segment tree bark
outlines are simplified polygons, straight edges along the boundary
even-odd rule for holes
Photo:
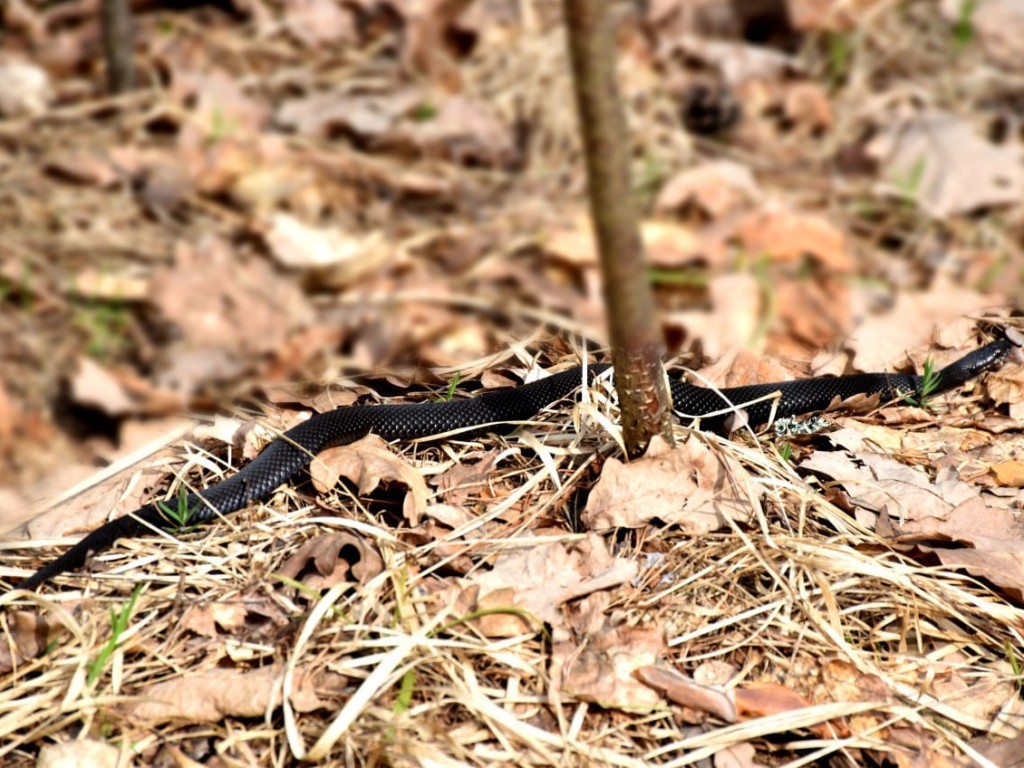
[[[599,253],[614,368],[627,456],[635,457],[644,451],[652,436],[659,433],[672,440],[671,400],[661,360],[663,345],[653,310],[653,301],[630,181],[630,142],[616,82],[615,43],[609,12],[609,0],[564,0],[564,6],[587,173],[590,208]]]
[[[114,94],[125,92],[135,87],[132,21],[130,0],[102,0],[101,13],[102,36],[107,67],[108,85],[110,92]]]

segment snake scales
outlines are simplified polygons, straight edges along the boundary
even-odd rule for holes
[[[190,523],[200,523],[268,497],[272,491],[305,469],[315,455],[329,447],[348,444],[372,432],[389,441],[411,440],[449,432],[530,419],[542,408],[567,396],[582,383],[583,368],[577,367],[516,388],[491,392],[467,399],[404,405],[356,405],[322,413],[289,430],[268,445],[257,458],[227,480],[186,497]],[[836,398],[843,400],[856,395],[879,395],[883,402],[921,394],[922,376],[905,374],[868,373],[835,377],[822,377],[715,390],[673,380],[670,385],[674,408],[682,416],[701,417],[702,427],[716,431],[724,430],[729,403],[742,404],[777,395],[743,407],[750,424],[764,424],[772,418],[804,414],[827,408]],[[141,536],[153,528],[173,529],[176,525],[157,503],[150,503],[132,513],[107,522],[20,583],[23,589],[34,589],[61,573],[81,568],[89,556],[112,546],[120,538]],[[1002,363],[1014,345],[1003,337],[973,351],[935,373],[933,393],[951,389]],[[590,379],[610,369],[606,364],[588,366],[586,370]]]

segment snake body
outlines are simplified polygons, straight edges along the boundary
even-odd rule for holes
[[[186,501],[190,524],[203,522],[267,498],[277,488],[304,470],[318,453],[330,447],[347,444],[373,432],[389,442],[419,439],[450,432],[529,420],[544,407],[565,397],[581,385],[585,373],[589,381],[611,368],[605,363],[570,369],[515,388],[490,392],[466,399],[399,405],[354,405],[319,414],[294,427],[269,444],[257,458],[228,479],[201,492],[188,494]],[[714,390],[676,380],[670,382],[674,409],[683,417],[701,418],[701,427],[715,431],[724,430],[732,403],[742,407],[751,425],[765,424],[773,417],[793,416],[823,410],[835,401],[859,395],[879,395],[882,402],[921,395],[922,376],[906,374],[868,373],[835,377],[821,377]],[[169,505],[147,504],[133,513],[108,521],[22,582],[20,587],[33,590],[61,573],[81,568],[89,556],[111,547],[118,539],[143,535],[154,528],[168,530],[176,526],[163,509],[178,506],[173,501]],[[1004,338],[980,347],[934,374],[932,393],[947,391],[1004,362],[1013,344]]]

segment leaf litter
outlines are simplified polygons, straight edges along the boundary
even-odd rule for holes
[[[600,388],[549,410],[514,434],[391,447],[373,439],[318,456],[312,485],[298,483],[208,528],[123,542],[44,595],[2,594],[0,757],[6,766],[40,763],[90,733],[98,764],[131,750],[138,765],[169,760],[269,765],[301,759],[422,764],[762,764],[793,759],[926,765],[1010,764],[1021,737],[1020,371],[1011,365],[921,409],[870,402],[828,434],[781,441],[740,431],[730,441],[679,431],[679,447],[622,464],[614,410]],[[164,89],[98,97],[91,9],[11,2],[11,64],[33,83],[0,121],[5,177],[0,265],[0,529],[7,531],[0,577],[14,580],[111,515],[221,479],[300,417],[361,399],[405,401],[413,389],[444,398],[452,374],[494,387],[603,348],[604,309],[588,227],[561,23],[545,4],[315,2],[235,5],[237,20],[215,9],[139,9],[139,57],[166,78]],[[996,1],[979,6],[966,38],[956,9],[939,22],[926,2],[853,17],[844,4],[790,4],[790,18],[757,19],[771,34],[754,42],[740,6],[694,12],[674,0],[620,18],[620,75],[633,136],[637,192],[668,349],[712,384],[732,385],[804,375],[940,365],[976,345],[975,319],[1016,299],[1022,261],[1013,233],[1020,154],[1013,94],[1000,76],[972,77],[983,66],[1013,67],[1012,12]],[[180,412],[222,412],[237,398],[236,418],[197,429],[183,448]],[[133,605],[125,632],[114,632],[110,617]],[[43,516],[47,488],[68,492]],[[57,463],[76,480],[45,480]]]

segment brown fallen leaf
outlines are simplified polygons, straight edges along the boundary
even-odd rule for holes
[[[410,74],[426,79],[449,92],[461,90],[462,77],[457,64],[454,52],[447,43],[447,37],[461,14],[472,4],[472,0],[406,0],[390,4],[404,21],[404,44],[401,54],[402,67]]]
[[[1024,420],[1024,365],[1005,365],[997,370],[989,372],[985,379],[986,391],[996,404],[1009,404],[1009,415],[1012,419]]]
[[[331,0],[293,0],[283,7],[284,24],[293,37],[308,48],[313,49],[326,44],[355,43],[357,39],[357,32],[352,10]]]
[[[881,174],[884,180],[876,187],[879,194],[899,199],[909,199],[929,215],[939,220],[985,207],[1012,205],[1019,201],[1024,193],[1024,167],[1022,149],[1014,142],[997,144],[980,134],[967,118],[938,110],[933,110],[884,125],[866,148],[867,153],[881,164]]]
[[[797,82],[787,85],[784,89],[782,111],[787,121],[793,126],[793,130],[807,136],[813,136],[830,129],[834,121],[833,108],[828,94],[822,86],[815,82]]]
[[[231,633],[244,625],[248,612],[245,606],[239,603],[218,603],[200,604],[189,606],[178,623],[179,627],[193,632],[198,635],[211,638],[215,638],[221,635],[221,630]]]
[[[377,142],[393,130],[403,118],[429,99],[422,89],[412,87],[383,94],[353,94],[343,90],[320,92],[284,101],[278,108],[275,120],[283,126],[294,130],[300,134],[328,138],[339,133],[351,134],[361,140]]]
[[[714,687],[699,684],[687,676],[673,669],[652,666],[638,668],[635,673],[640,681],[662,694],[666,699],[681,706],[709,714],[727,723],[735,723],[738,718],[735,700],[735,692],[722,690]]]
[[[953,711],[961,712],[966,718],[987,722],[1000,715],[1020,717],[1024,708],[1020,698],[1017,677],[1020,671],[1008,660],[996,661],[989,670],[990,674],[978,675],[974,665],[974,659],[968,653],[958,650],[944,656],[941,661],[935,661],[928,668],[927,677],[922,683],[923,691],[933,696]]]
[[[799,693],[783,685],[771,682],[761,682],[744,685],[734,691],[736,707],[740,719],[749,719],[767,717],[810,707],[812,703]],[[823,738],[844,738],[850,734],[844,723],[833,721],[826,723],[820,723],[810,729]]]
[[[47,70],[33,62],[16,60],[12,58],[0,62],[0,116],[9,117],[31,116],[35,117],[45,114],[55,97],[55,91]]]
[[[466,503],[471,496],[486,495],[497,461],[502,454],[499,450],[490,450],[478,461],[463,459],[441,474],[432,478],[430,484],[437,489],[444,503],[457,508]]]
[[[1014,459],[1001,462],[992,466],[991,470],[1000,486],[1020,488],[1024,486],[1024,461]]]
[[[1017,0],[987,0],[974,8],[970,16],[970,26],[973,39],[984,52],[989,61],[1002,71],[1020,74],[1024,52],[1024,10]],[[960,0],[943,0],[939,4],[943,17],[946,21],[956,24],[962,20],[964,12]]]
[[[194,722],[216,722],[226,717],[259,717],[280,705],[284,668],[283,664],[272,664],[255,670],[219,669],[193,673],[147,686],[139,692],[139,701],[124,706],[125,713],[134,720],[150,724],[179,720]],[[319,697],[316,692],[340,692],[348,682],[343,676],[327,672],[312,674],[301,670],[296,676],[291,701],[298,711],[306,712],[327,706],[328,702]]]
[[[7,674],[27,660],[36,658],[45,652],[50,643],[62,632],[62,624],[50,620],[47,614],[42,614],[31,611],[11,610],[6,614],[5,631],[6,641],[0,644],[0,674]]]
[[[840,659],[830,659],[822,665],[820,671],[820,685],[816,687],[813,698],[817,701],[841,701],[845,702],[862,701],[876,702],[883,704],[890,701],[892,697],[885,683],[876,675],[863,673],[850,662]],[[850,715],[846,719],[846,724],[852,734],[870,734],[884,740],[888,732],[884,724],[885,717],[882,712],[871,710]]]
[[[404,122],[384,140],[386,145],[401,146],[407,144],[428,157],[449,159],[458,164],[508,169],[518,163],[518,154],[510,129],[498,119],[493,110],[484,102],[464,96],[454,96],[445,100],[436,115],[431,118]]]
[[[141,301],[149,295],[149,280],[139,272],[128,269],[117,272],[87,268],[75,274],[69,289],[77,296],[93,300],[108,301]]]
[[[680,214],[692,206],[713,222],[761,201],[763,194],[748,166],[727,160],[707,162],[681,171],[667,181],[662,188],[655,203],[655,210],[662,214],[673,213]]]
[[[567,619],[561,608],[568,601],[611,588],[635,578],[639,568],[634,561],[612,556],[604,540],[593,533],[582,541],[569,543],[558,542],[514,548],[512,541],[505,545],[509,548],[497,557],[491,570],[478,572],[465,579],[457,579],[439,594],[441,599],[452,604],[454,615],[464,615],[482,609],[510,608],[517,612],[479,617],[474,623],[486,635],[492,637],[514,636],[538,627],[538,621],[548,623],[555,638],[560,640],[568,637]]]
[[[95,739],[86,738],[55,744],[45,744],[40,750],[35,768],[76,768],[81,765],[89,768],[116,768],[123,764],[121,751],[116,745]]]
[[[307,542],[283,563],[277,572],[282,576],[294,580],[301,578],[302,582],[313,589],[326,590],[338,583],[354,578],[362,585],[383,571],[383,560],[375,549],[365,541],[347,533],[341,532],[321,535]],[[311,564],[314,571],[308,571]]]
[[[975,739],[970,742],[971,747],[1000,768],[1024,768],[1024,734],[1016,737],[993,743],[986,737]]]
[[[551,672],[554,687],[580,700],[592,702],[604,708],[646,712],[658,707],[661,696],[638,678],[637,671],[664,661],[667,650],[663,630],[655,625],[639,626],[617,625],[606,617],[601,626],[593,629],[584,637],[556,643],[552,649]],[[605,607],[607,600],[601,602]]]
[[[792,24],[793,28],[802,32],[817,31],[846,32],[854,28],[859,18],[873,8],[881,4],[884,0],[787,0],[786,6],[788,23]]]
[[[756,277],[748,273],[729,273],[712,276],[707,287],[710,305],[706,310],[686,310],[669,313],[664,320],[666,327],[678,329],[689,338],[700,339],[704,356],[715,362],[731,351],[747,348],[761,322],[765,308],[763,290]]]
[[[785,334],[776,334],[801,345],[790,353],[794,357],[803,357],[802,351],[828,351],[835,343],[837,337],[845,336],[855,325],[853,314],[854,295],[847,280],[824,274],[818,274],[812,279],[783,279],[776,283],[774,304],[777,314],[777,325],[785,328]],[[781,345],[774,339],[773,351],[777,355],[782,354]]]
[[[387,242],[381,233],[375,232],[364,236],[336,227],[317,227],[306,224],[290,214],[279,212],[273,215],[263,236],[272,255],[280,264],[291,269],[315,270],[323,276],[317,282],[341,288],[380,268],[395,257],[397,249],[393,243]]]
[[[654,438],[644,456],[627,464],[613,458],[607,461],[598,482],[589,496],[583,518],[585,524],[594,531],[621,527],[638,528],[657,518],[668,525],[678,525],[690,533],[704,533],[722,528],[728,520],[747,520],[757,511],[758,496],[749,485],[749,477],[745,469],[734,459],[710,445],[698,435],[692,433],[682,444],[673,449],[658,437]]]
[[[75,372],[71,379],[71,396],[73,401],[81,405],[97,409],[111,416],[123,416],[133,411],[133,400],[121,385],[116,376],[89,357],[83,355],[78,358]]]
[[[903,551],[931,553],[949,568],[961,568],[1002,588],[1016,601],[1024,594],[1024,536],[1016,519],[1015,498],[982,492],[977,486],[960,480],[954,467],[939,468],[934,479],[921,469],[908,466],[885,455],[867,452],[852,455],[835,451],[815,451],[800,463],[800,467],[833,479],[844,488],[855,506],[871,514],[863,518],[858,512],[858,520],[869,524],[877,515],[877,531],[890,538],[894,546]]]
[[[766,768],[766,764],[756,760],[756,750],[754,745],[747,742],[732,745],[715,754],[714,759],[714,768]]]
[[[791,263],[798,262],[806,256],[812,256],[827,268],[841,274],[850,273],[855,265],[843,231],[823,217],[805,213],[767,207],[748,217],[737,233],[745,249],[752,254],[763,254],[774,261]]]
[[[208,383],[228,380],[258,359],[283,345],[291,331],[306,324],[310,317],[310,308],[300,290],[292,281],[281,279],[264,260],[241,261],[226,241],[207,237],[194,246],[178,243],[174,264],[157,273],[153,278],[151,301],[180,334],[180,340],[159,378],[172,388],[188,393]],[[231,280],[221,279],[227,273],[233,274]]]
[[[128,169],[103,153],[92,150],[73,149],[58,151],[48,157],[45,162],[45,168],[50,173],[83,184],[88,184],[103,188],[110,187],[123,180],[124,173],[120,168]]]
[[[364,495],[371,493],[384,481],[399,481],[409,488],[403,506],[403,514],[412,526],[418,525],[426,508],[429,492],[423,476],[404,460],[393,453],[386,442],[376,435],[369,435],[354,443],[329,449],[319,454],[312,463],[310,473],[318,492],[324,493],[335,486],[340,478],[347,478],[356,484],[359,494]]]

